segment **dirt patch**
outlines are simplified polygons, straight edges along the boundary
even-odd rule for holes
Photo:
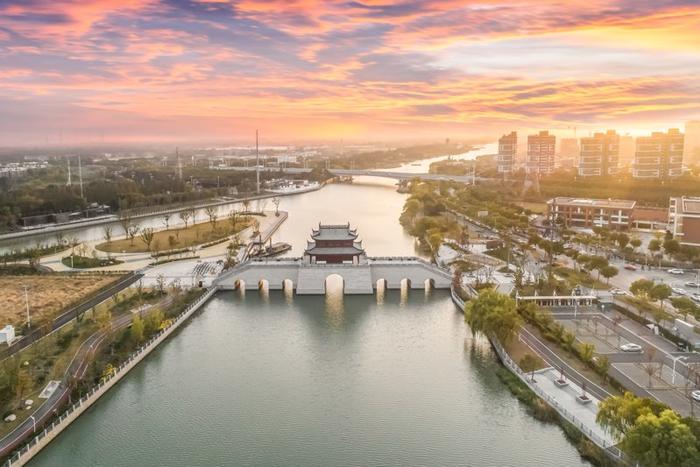
[[[74,276],[52,275],[40,275],[38,276],[0,276],[0,300],[3,305],[0,309],[0,324],[12,324],[18,328],[26,322],[25,286],[27,286],[31,321],[34,326],[38,326],[51,320],[67,307],[78,303],[99,289],[119,279],[114,275],[86,275]]]

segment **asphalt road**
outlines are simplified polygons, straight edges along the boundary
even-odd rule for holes
[[[117,316],[112,321],[111,331],[98,331],[91,335],[81,344],[68,367],[59,386],[47,400],[33,412],[31,416],[19,425],[10,433],[0,440],[0,458],[8,456],[44,425],[52,417],[58,414],[63,405],[70,401],[71,381],[82,379],[86,373],[93,356],[111,332],[117,331],[129,326],[134,316],[131,312]],[[158,303],[159,306],[168,306],[172,299],[168,298]]]

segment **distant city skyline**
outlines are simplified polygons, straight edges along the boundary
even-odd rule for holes
[[[609,129],[638,136],[674,128],[684,129],[686,122],[700,117],[700,3],[688,0],[591,1],[584,3],[527,0],[326,2],[311,0],[234,1],[160,0],[101,0],[89,1],[8,0],[0,2],[0,146],[55,144],[250,141],[259,127],[263,142],[395,141],[491,139],[514,130],[524,135],[546,129],[558,136],[572,136],[574,126],[578,137]]]

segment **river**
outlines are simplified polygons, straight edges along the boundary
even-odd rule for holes
[[[446,156],[441,156],[417,161],[411,164],[406,164],[393,168],[379,170],[386,171],[414,173],[427,173],[431,163],[451,157],[455,159],[469,160],[485,154],[493,154],[497,149],[497,144],[492,143],[461,154]],[[108,224],[93,226],[76,226],[75,228],[61,231],[61,235],[66,239],[76,239],[82,242],[90,242],[99,243],[104,241],[104,230],[106,226],[111,227],[113,237],[124,237],[124,231],[117,221]],[[0,254],[36,246],[40,244],[47,245],[57,243],[56,233],[46,233],[11,239],[0,240]],[[157,215],[141,218],[137,220],[141,228],[152,228],[159,230],[164,229],[163,216]],[[356,183],[386,186],[393,186],[396,181],[371,177],[356,177]],[[220,219],[224,219],[232,208],[243,210],[242,203],[232,203],[216,207],[217,214]],[[287,201],[312,196],[309,194],[283,197],[280,209],[288,210],[293,209],[297,203]],[[250,210],[274,209],[270,199],[251,201]],[[169,227],[184,225],[182,221],[177,214],[172,214],[169,219]],[[198,209],[196,215],[197,222],[202,222],[208,218],[203,209]],[[328,203],[327,188],[321,190],[323,193],[320,203]],[[341,201],[352,202],[352,200],[334,198],[334,202]],[[288,232],[288,226],[282,232]],[[373,225],[376,218],[372,217]],[[327,221],[331,219],[317,219]]]
[[[373,296],[342,296],[335,291],[327,297],[287,296],[282,293],[220,292],[204,308],[48,447],[31,464],[37,466],[120,466],[269,465],[330,466],[359,465],[472,465],[565,466],[586,465],[558,427],[536,421],[495,376],[496,358],[484,340],[473,340],[460,314],[445,291],[399,293],[394,291]],[[303,249],[312,226],[322,222],[349,222],[357,228],[369,255],[415,255],[414,243],[397,222],[406,195],[396,193],[392,182],[369,178],[354,185],[331,185],[319,191],[282,199],[282,207],[291,215],[276,236],[293,244],[295,256]]]

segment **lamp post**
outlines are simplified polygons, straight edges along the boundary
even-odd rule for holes
[[[27,285],[24,285],[25,296],[25,300],[27,319],[27,328],[29,329],[31,328],[30,315],[29,307],[28,294],[28,289]]]
[[[671,357],[673,361],[672,376],[672,386],[675,382],[676,370],[676,365],[677,361],[682,360],[686,360],[689,358],[686,356],[680,356],[675,358]]]
[[[33,415],[29,417],[32,421],[33,425],[33,431],[35,434],[36,430],[36,420],[34,416]]]

